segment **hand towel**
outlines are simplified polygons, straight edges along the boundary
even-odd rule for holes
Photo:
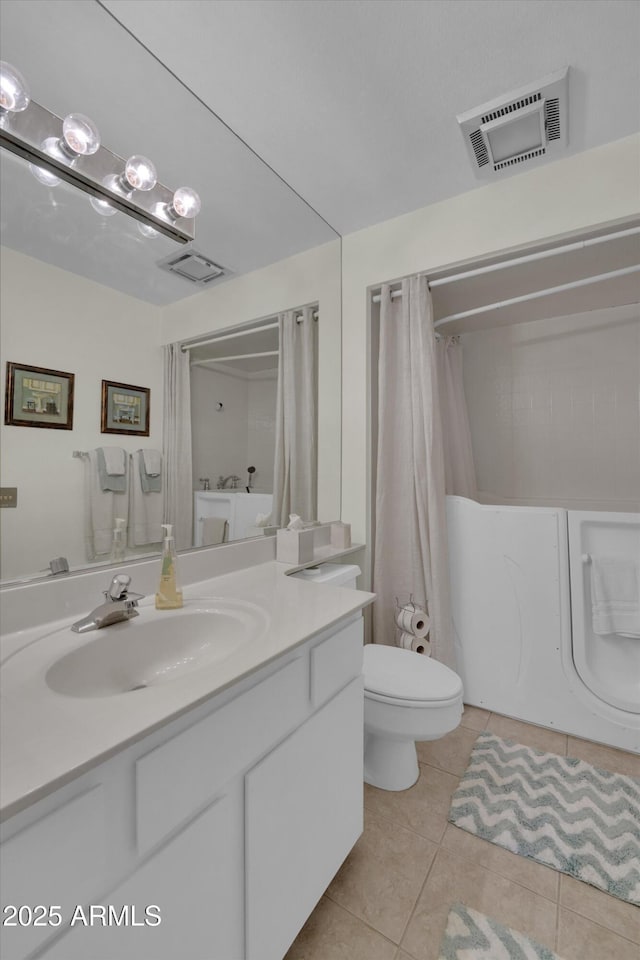
[[[116,518],[126,519],[128,515],[128,500],[126,489],[126,473],[124,477],[125,488],[122,492],[102,489],[98,460],[99,448],[90,451],[85,462],[85,540],[88,561],[110,555]]]
[[[158,491],[144,492],[142,484],[142,478],[144,471],[144,463],[141,449],[131,455],[132,461],[130,473],[131,477],[129,505],[129,546],[134,547],[150,544],[160,543],[162,539],[163,497]]]
[[[144,493],[161,492],[161,477],[160,473],[161,461],[161,456],[159,451],[147,451],[141,450],[137,452],[138,454],[138,466],[142,490]],[[147,452],[152,453],[158,456],[153,460],[157,462],[158,469],[157,473],[149,474],[146,465],[146,459],[145,455]]]
[[[145,471],[148,477],[155,477],[160,475],[161,471],[161,465],[162,461],[160,451],[151,449],[142,450],[143,455]]]
[[[592,624],[594,633],[598,635],[623,634],[628,637],[640,638],[640,567],[632,558],[618,557],[599,557],[593,556],[591,564]]]
[[[226,519],[219,517],[205,517],[201,518],[202,528],[202,546],[214,545],[225,542],[227,534],[228,523]]]
[[[126,483],[127,479],[125,470],[126,458],[124,449],[115,447],[100,447],[96,449],[97,457],[97,468],[99,473],[100,485],[103,492],[109,491],[122,493],[126,491]]]

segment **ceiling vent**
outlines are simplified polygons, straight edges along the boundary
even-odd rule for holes
[[[206,285],[226,275],[225,269],[207,257],[199,253],[192,248],[159,261],[158,266],[179,276],[197,285]]]
[[[501,172],[525,166],[546,157],[554,157],[568,145],[568,68],[550,75],[536,84],[532,84],[457,116],[476,177],[490,179]]]

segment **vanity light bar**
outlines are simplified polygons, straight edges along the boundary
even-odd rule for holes
[[[21,157],[33,165],[36,177],[39,171],[43,176],[37,178],[54,186],[58,179],[64,181],[183,245],[192,242],[195,235],[193,218],[199,210],[200,202],[196,192],[183,186],[174,191],[156,181],[152,188],[130,186],[130,193],[122,188],[123,178],[132,160],[145,160],[139,157],[123,159],[100,144],[91,152],[77,152],[64,143],[63,120],[35,101],[29,100],[26,107],[18,111],[5,108],[0,110],[0,146]]]

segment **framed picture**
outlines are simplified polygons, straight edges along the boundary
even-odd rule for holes
[[[102,380],[101,432],[109,434],[134,434],[144,436],[149,436],[150,411],[150,389],[121,383]]]
[[[7,368],[5,402],[5,424],[26,427],[71,430],[73,425],[74,374],[19,363],[7,362]]]

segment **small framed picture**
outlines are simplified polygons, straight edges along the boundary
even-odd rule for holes
[[[149,436],[150,411],[150,389],[121,383],[102,380],[101,432],[109,434],[134,434],[144,436]]]
[[[74,374],[19,363],[7,362],[6,390],[5,395],[5,424],[26,427],[36,427],[52,429],[73,430]]]

